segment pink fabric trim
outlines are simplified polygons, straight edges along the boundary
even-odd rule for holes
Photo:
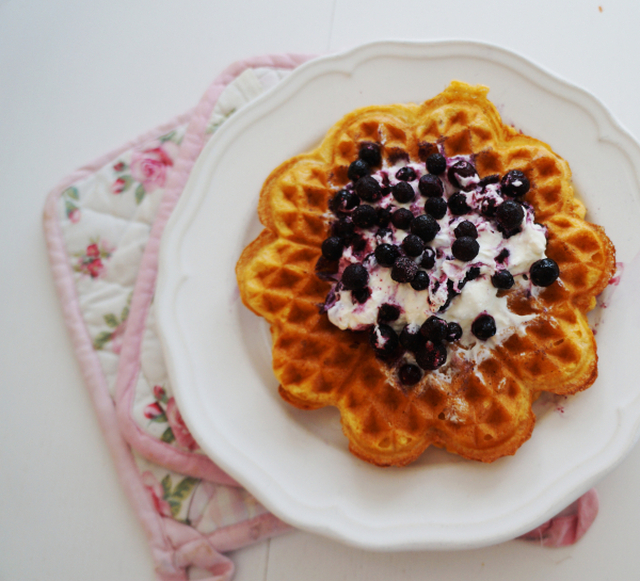
[[[182,450],[151,436],[140,428],[132,416],[132,409],[138,375],[140,371],[140,351],[146,320],[155,289],[160,238],[169,217],[182,191],[194,164],[206,141],[205,130],[211,113],[220,95],[227,85],[248,68],[269,67],[292,69],[313,57],[306,55],[276,55],[251,58],[231,65],[214,81],[195,110],[192,120],[183,139],[179,156],[168,179],[164,195],[143,256],[131,303],[129,316],[121,350],[118,377],[116,383],[116,403],[120,427],[125,438],[133,448],[150,460],[181,473],[219,483],[237,485],[233,480],[204,455]]]
[[[520,537],[519,539],[539,542],[542,546],[553,547],[561,547],[574,544],[580,540],[594,521],[598,513],[599,507],[598,495],[595,489],[591,489],[559,514],[542,525]]]

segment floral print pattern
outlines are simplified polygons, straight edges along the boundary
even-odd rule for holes
[[[107,343],[111,342],[111,349],[114,353],[119,354],[122,347],[122,340],[126,326],[126,322],[129,312],[129,308],[130,294],[128,303],[123,309],[119,317],[112,313],[105,314],[103,317],[105,324],[112,330],[99,333],[94,339],[93,344],[93,348],[97,350],[102,350]]]
[[[175,130],[154,141],[147,143],[143,149],[133,151],[129,163],[122,159],[113,164],[113,170],[117,176],[111,187],[112,194],[120,195],[133,188],[134,184],[138,184],[134,187],[134,194],[137,205],[141,203],[147,194],[154,192],[165,185],[168,172],[177,156],[179,148],[179,138]]]
[[[189,525],[188,518],[179,519],[178,517],[182,510],[184,501],[189,498],[193,490],[201,480],[191,477],[183,477],[174,487],[172,481],[171,474],[166,474],[160,483],[151,471],[145,471],[142,475],[142,481],[145,488],[151,496],[156,511],[162,516],[174,518]]]
[[[166,391],[162,386],[156,385],[153,389],[153,393],[155,401],[144,408],[144,417],[153,422],[167,423],[168,426],[163,433],[160,439],[167,443],[171,443],[175,441],[178,445],[190,451],[194,451],[198,449],[198,445],[186,426],[178,409],[174,398],[167,395]]]
[[[92,278],[97,278],[104,274],[105,268],[105,262],[111,255],[113,250],[109,244],[98,238],[92,239],[90,244],[86,248],[84,252],[76,254],[77,260],[73,267],[75,271],[88,275]]]

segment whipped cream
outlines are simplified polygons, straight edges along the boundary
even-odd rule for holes
[[[357,253],[350,246],[344,250],[336,277],[338,282],[344,270],[351,263],[362,262],[369,274],[370,297],[361,304],[354,299],[352,293],[336,283],[324,306],[330,321],[340,329],[363,330],[377,324],[379,307],[389,303],[400,308],[400,317],[389,324],[398,333],[407,325],[419,326],[432,315],[460,324],[463,332],[460,342],[463,346],[476,348],[463,350],[467,357],[479,358],[480,352],[519,330],[535,316],[521,316],[509,311],[506,298],[492,285],[491,276],[500,270],[507,269],[515,279],[514,288],[536,293],[527,275],[532,264],[546,257],[546,228],[535,222],[534,210],[527,204],[523,204],[524,218],[518,232],[507,237],[499,230],[496,220],[482,215],[482,208],[499,206],[506,198],[501,195],[499,183],[482,183],[477,174],[470,177],[456,177],[472,211],[461,216],[453,215],[449,209],[439,222],[440,230],[427,246],[435,250],[435,265],[428,270],[429,288],[415,291],[410,284],[396,282],[391,277],[391,268],[379,266],[373,253],[381,243],[400,245],[409,232],[388,225],[382,237],[376,233],[377,228],[354,229],[363,240]],[[419,178],[427,172],[423,164],[400,161],[390,167],[386,162],[371,176],[387,189],[399,182],[394,176],[401,167],[410,166],[418,177],[409,183],[416,193],[413,201],[402,204],[389,194],[374,202],[366,202],[375,207],[407,208],[416,216],[424,213],[423,208],[426,199],[418,190]],[[479,254],[467,263],[453,257],[452,246],[456,238],[454,230],[463,221],[473,222],[478,232]],[[497,334],[487,341],[478,341],[471,331],[472,322],[482,313],[488,313],[495,319]],[[461,189],[450,184],[446,171],[441,177],[445,200]],[[472,162],[472,156],[447,157],[447,168],[460,161]]]

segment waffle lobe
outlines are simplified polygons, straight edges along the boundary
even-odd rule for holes
[[[572,394],[590,387],[597,377],[596,343],[585,314],[595,306],[595,297],[606,287],[615,270],[615,250],[601,227],[585,221],[585,206],[574,196],[569,165],[544,143],[503,124],[495,107],[487,98],[488,88],[454,81],[444,92],[424,103],[365,107],[347,115],[332,127],[316,150],[289,159],[273,171],[263,186],[257,211],[265,230],[244,250],[237,264],[237,277],[243,304],[270,323],[273,341],[273,367],[283,399],[301,409],[314,409],[329,405],[339,408],[343,430],[353,454],[378,466],[405,466],[418,458],[432,444],[469,459],[488,462],[513,453],[531,436],[535,421],[531,405],[543,390],[557,394]],[[394,160],[407,153],[413,161],[425,161],[442,143],[446,157],[472,153],[480,177],[521,170],[532,185],[524,200],[533,206],[537,220],[548,228],[547,255],[559,264],[560,279],[541,291],[536,299],[513,290],[505,291],[510,309],[517,314],[537,314],[524,328],[493,347],[488,356],[474,364],[458,356],[459,345],[452,343],[447,363],[436,372],[426,372],[415,386],[402,386],[390,365],[376,358],[365,332],[340,331],[319,309],[332,285],[316,275],[315,266],[321,255],[321,244],[329,234],[329,204],[335,193],[349,182],[347,172],[362,143],[380,143],[383,158]]]

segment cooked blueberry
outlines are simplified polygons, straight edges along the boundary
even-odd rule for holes
[[[359,153],[359,158],[369,165],[371,167],[375,167],[381,165],[381,156],[380,147],[378,144],[369,142],[370,143],[363,143],[360,148]]]
[[[495,216],[498,203],[496,199],[487,197],[480,201],[480,211],[482,215],[486,217],[491,218]]]
[[[392,192],[394,198],[400,203],[407,203],[412,201],[415,197],[415,193],[411,185],[410,185],[405,181],[400,181],[393,187]]]
[[[529,274],[534,285],[539,286],[546,287],[550,285],[558,278],[560,273],[559,268],[556,262],[549,258],[544,258],[533,263],[530,269]]]
[[[502,203],[496,210],[496,218],[501,227],[508,231],[518,228],[522,223],[525,214],[522,205],[517,202],[509,200]]]
[[[437,176],[429,174],[424,174],[420,179],[418,183],[418,187],[421,194],[426,197],[442,197],[444,193],[444,187],[441,181]]]
[[[400,254],[399,248],[395,245],[389,244],[384,243],[377,246],[374,253],[377,261],[380,266],[387,267],[392,267],[397,259],[399,258]]]
[[[391,220],[391,214],[392,216],[391,209],[387,208],[377,207],[377,224],[382,228],[386,228],[389,224]]]
[[[360,204],[360,198],[354,193],[347,190],[340,190],[334,197],[331,203],[331,208],[335,214],[348,213]]]
[[[393,235],[393,231],[387,227],[383,227],[378,229],[376,233],[376,237],[380,240],[380,243],[390,240]]]
[[[425,250],[421,259],[420,266],[428,270],[432,269],[435,265],[436,254],[434,249],[428,246]]]
[[[412,233],[419,236],[424,242],[429,242],[434,239],[436,235],[440,230],[440,226],[434,218],[427,214],[423,214],[416,217],[412,220],[410,228]]]
[[[408,230],[414,217],[413,214],[410,210],[404,208],[400,208],[395,211],[392,215],[391,220],[394,226],[398,229],[404,230]]]
[[[480,267],[471,267],[465,274],[465,276],[459,285],[459,291],[465,286],[467,282],[477,279],[480,275]]]
[[[378,200],[381,196],[381,185],[371,176],[366,176],[356,182],[355,190],[358,196],[364,201],[371,202]]]
[[[449,307],[452,301],[460,293],[455,290],[455,286],[453,280],[448,279],[446,284],[447,286],[447,298],[444,304],[439,308],[438,312],[442,312],[446,311]]]
[[[412,167],[408,166],[404,166],[397,171],[395,175],[396,179],[403,181],[412,181],[416,179],[417,175],[415,171]]]
[[[453,186],[463,189],[469,188],[469,186],[473,187],[475,179],[470,181],[470,178],[478,177],[475,167],[467,161],[461,160],[452,165],[449,169],[447,173],[449,180]]]
[[[496,334],[496,328],[495,319],[490,315],[485,313],[478,316],[472,324],[471,329],[474,336],[483,341],[490,338]]]
[[[470,237],[463,236],[463,237],[458,238],[453,242],[452,249],[452,254],[457,259],[466,262],[473,260],[479,254],[479,246],[478,241]]]
[[[415,355],[416,361],[421,368],[425,370],[434,370],[442,366],[446,362],[447,356],[447,351],[445,346],[441,343],[434,343],[427,341],[425,345],[418,349]]]
[[[462,336],[463,333],[462,328],[458,323],[454,322],[448,323],[446,341],[453,342],[459,340]]]
[[[372,328],[369,339],[372,346],[377,356],[383,359],[388,359],[393,357],[397,353],[399,345],[398,337],[394,330],[388,325],[381,323]]]
[[[359,304],[364,304],[369,298],[371,294],[371,290],[367,287],[351,291],[352,299]]]
[[[369,175],[371,171],[370,166],[366,162],[361,159],[358,159],[351,163],[348,169],[348,178],[354,182],[356,182],[361,178]]]
[[[483,177],[479,180],[478,185],[479,187],[484,188],[488,185],[493,184],[500,182],[500,178],[499,174],[494,174]]]
[[[440,342],[446,338],[448,329],[448,325],[445,320],[436,316],[432,315],[423,323],[420,329],[421,334],[428,340],[434,342]]]
[[[400,309],[396,306],[388,303],[384,303],[386,304],[381,305],[378,311],[378,316],[377,318],[378,322],[390,322],[394,321],[398,319],[400,315]]]
[[[372,205],[362,204],[352,211],[352,220],[355,225],[361,228],[369,228],[377,224],[378,219],[378,215],[376,210]]]
[[[400,367],[398,374],[400,381],[403,385],[412,386],[419,382],[422,377],[422,373],[419,367],[415,365],[411,364],[405,364]]]
[[[501,251],[495,258],[496,262],[501,264],[505,262],[505,260],[509,257],[510,253],[511,252],[507,249],[505,248],[501,250]]]
[[[321,246],[322,256],[329,260],[339,260],[342,255],[343,249],[343,243],[342,239],[336,236],[332,236],[323,241]]]
[[[399,341],[402,346],[409,351],[414,352],[424,343],[424,340],[420,334],[420,326],[413,324],[407,324],[402,330],[399,337]]]
[[[422,270],[418,270],[418,271],[413,279],[410,284],[414,290],[421,291],[427,289],[429,286],[429,277],[427,273]]]
[[[332,226],[333,234],[345,240],[349,240],[353,236],[354,232],[354,225],[350,217],[346,217],[334,222]]]
[[[524,173],[518,170],[511,170],[505,174],[501,181],[501,190],[504,195],[516,197],[525,195],[530,190],[530,183],[528,179],[524,174]]]
[[[358,290],[363,288],[367,285],[369,278],[368,270],[361,264],[357,262],[346,267],[342,275],[342,283],[345,289],[350,290]]]
[[[511,273],[507,270],[500,270],[491,276],[491,281],[493,286],[498,289],[508,289],[512,288],[515,283],[514,278]]]
[[[354,252],[357,253],[364,251],[366,247],[367,243],[366,239],[358,235],[354,235],[350,240],[349,244]]]
[[[426,167],[430,174],[442,174],[446,169],[446,158],[442,154],[438,153],[434,153],[427,158],[426,163]]]
[[[424,209],[426,213],[432,217],[437,220],[442,219],[445,215],[447,211],[447,203],[444,198],[428,198],[425,203]]]
[[[392,268],[391,277],[394,281],[401,283],[408,283],[412,281],[418,270],[418,268],[415,262],[409,258],[400,256],[395,262]]]
[[[457,239],[458,238],[465,236],[476,239],[478,236],[477,228],[473,223],[467,220],[463,220],[454,230],[454,233]]]
[[[423,251],[425,247],[424,241],[418,236],[414,234],[409,234],[403,239],[402,243],[402,247],[407,256],[416,257],[420,255]]]
[[[448,206],[452,214],[457,215],[463,215],[469,213],[471,210],[470,206],[467,203],[466,195],[461,192],[452,194],[448,201]]]

